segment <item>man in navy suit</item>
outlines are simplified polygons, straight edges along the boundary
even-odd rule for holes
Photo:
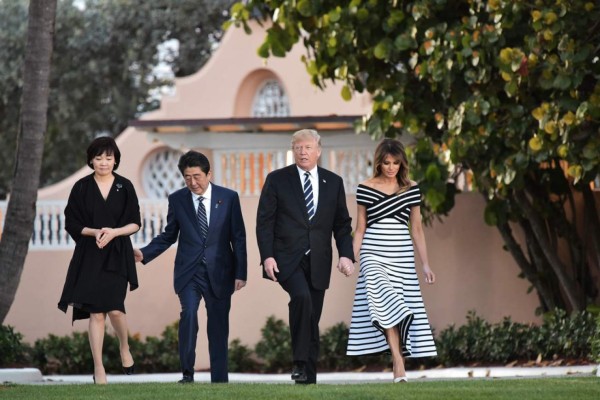
[[[183,377],[178,383],[192,383],[194,379],[195,352],[198,329],[198,311],[200,300],[204,298],[207,315],[207,329],[212,382],[228,382],[228,350],[229,316],[232,294],[246,285],[247,275],[247,257],[245,228],[238,194],[234,191],[211,183],[210,163],[204,155],[195,151],[189,151],[180,158],[178,166],[187,186],[169,195],[167,223],[162,233],[157,236],[144,248],[134,250],[136,260],[146,264],[161,254],[178,240],[174,271],[174,288],[180,300],[181,308],[179,331],[179,351]]]
[[[345,192],[342,177],[316,165],[321,152],[320,136],[315,130],[305,129],[295,133],[292,138],[292,148],[296,164],[271,172],[267,177],[263,186],[258,206],[256,231],[264,277],[277,282],[289,295],[289,318],[294,364],[291,377],[297,383],[316,383],[317,372],[316,367],[319,351],[319,324],[325,292],[330,282],[332,259],[332,234],[335,239],[339,255],[338,270],[347,276],[352,275],[354,258],[351,233],[351,219],[347,209]]]

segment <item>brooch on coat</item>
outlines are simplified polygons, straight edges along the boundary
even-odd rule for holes
[[[118,183],[115,185],[117,189],[115,190],[118,191],[122,188],[123,185],[120,183]]]
[[[215,206],[215,209],[217,209],[222,202],[222,200],[218,200]]]

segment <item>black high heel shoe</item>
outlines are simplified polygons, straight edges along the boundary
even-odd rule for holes
[[[129,375],[133,375],[135,371],[135,364],[130,365],[132,366],[126,367],[124,366],[122,367],[124,374]]]

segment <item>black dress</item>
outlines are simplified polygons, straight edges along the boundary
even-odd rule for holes
[[[92,174],[77,181],[73,187],[65,211],[65,228],[76,244],[73,256],[68,269],[66,280],[58,306],[65,313],[69,305],[73,307],[73,321],[89,318],[90,313],[103,313],[115,310],[125,312],[124,303],[128,282],[131,290],[135,290],[138,286],[135,262],[132,245],[129,236],[118,236],[102,249],[98,248],[95,237],[81,235],[83,227],[99,229],[104,227],[117,228],[133,223],[141,226],[140,210],[137,197],[132,183],[124,177],[113,173],[115,178],[105,201]]]

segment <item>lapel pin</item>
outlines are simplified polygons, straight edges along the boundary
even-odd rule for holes
[[[215,209],[217,209],[222,202],[222,200],[218,200],[215,206]]]

